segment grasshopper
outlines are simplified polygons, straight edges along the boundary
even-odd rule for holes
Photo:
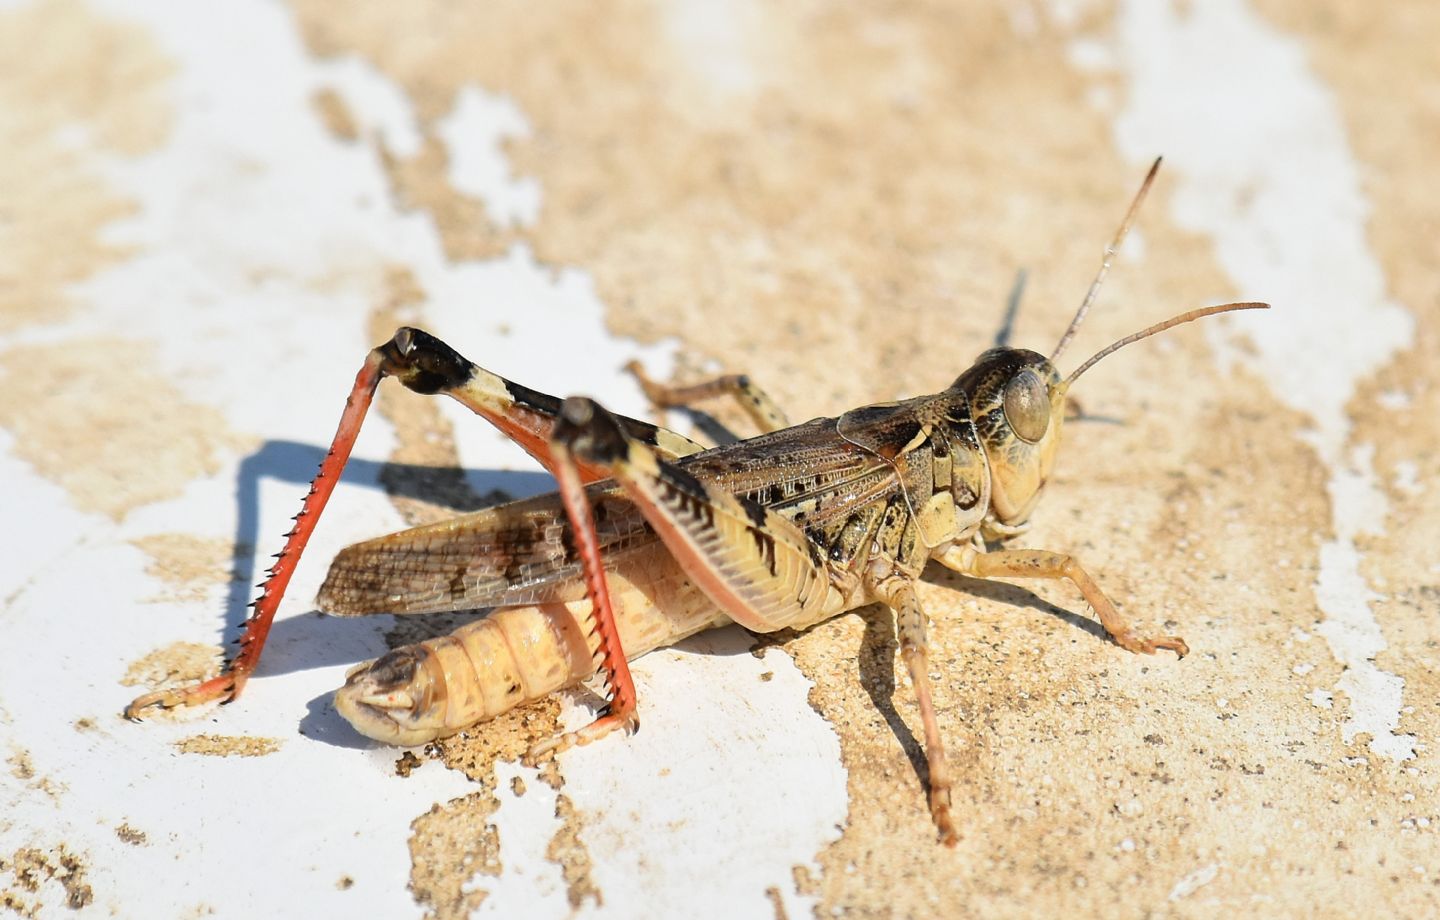
[[[913,585],[930,559],[969,577],[1066,578],[1077,587],[1115,643],[1131,652],[1188,651],[1179,636],[1146,638],[1133,630],[1078,561],[1060,552],[990,547],[1023,531],[1056,461],[1070,387],[1094,363],[1126,344],[1206,315],[1267,306],[1243,302],[1193,310],[1119,340],[1062,378],[1054,363],[1079,328],[1158,168],[1158,159],[1134,199],[1077,313],[1050,356],[1012,347],[993,347],[940,393],[862,408],[792,426],[773,401],[743,375],[685,387],[663,386],[631,367],[651,400],[663,408],[723,395],[736,399],[763,431],[759,436],[709,450],[674,431],[609,412],[588,397],[555,398],[489,373],[424,331],[406,327],[370,353],[357,376],[333,443],[244,628],[238,653],[214,679],[138,697],[125,711],[133,719],[151,708],[234,700],[255,668],[280,600],[348,456],[378,382],[391,376],[416,393],[450,395],[509,435],[555,476],[560,490],[350,546],[335,558],[319,594],[318,608],[335,615],[400,614],[495,608],[452,634],[401,648],[351,670],[335,698],[336,709],[363,734],[395,745],[415,745],[453,733],[604,671],[608,703],[591,724],[534,745],[530,761],[638,724],[636,693],[626,659],[732,620],[757,633],[802,628],[876,601],[895,611],[899,650],[909,672],[923,723],[931,813],[942,843],[953,846],[958,838],[950,803],[951,782],[933,703],[927,655],[927,619]]]

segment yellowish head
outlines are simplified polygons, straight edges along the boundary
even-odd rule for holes
[[[1064,416],[1065,384],[1048,359],[1033,351],[1010,348],[995,348],[986,352],[950,387],[967,395],[974,424],[989,466],[991,483],[990,502],[994,517],[1002,524],[1013,525],[1025,522],[1034,507],[1055,463]]]

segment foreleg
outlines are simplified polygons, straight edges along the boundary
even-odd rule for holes
[[[1096,613],[1104,629],[1118,645],[1132,652],[1152,654],[1161,648],[1175,651],[1181,658],[1188,653],[1188,647],[1182,638],[1175,636],[1147,638],[1136,635],[1097,584],[1072,556],[1060,553],[1038,550],[1005,550],[993,552],[979,552],[971,545],[953,547],[938,558],[942,564],[961,574],[982,578],[1031,578],[1068,579],[1076,586]]]

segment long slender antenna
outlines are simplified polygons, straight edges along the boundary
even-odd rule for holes
[[[1136,215],[1157,173],[1163,158],[1157,157],[1142,183],[1125,216],[1116,234],[1104,252],[1102,263],[1080,306],[1066,331],[1062,336],[1050,357],[1052,363],[1062,353],[1076,333],[1097,296],[1103,281],[1111,266],[1114,256],[1123,242]]]
[[[1105,348],[1086,361],[1068,376],[1061,386],[1066,390],[1089,368],[1103,358],[1125,346],[1170,328],[1208,316],[1227,312],[1256,309],[1268,309],[1270,305],[1266,303],[1254,302],[1240,302],[1194,309],[1125,337]]]
[[[1008,347],[1014,329],[1014,325],[1028,276],[1026,269],[1019,268],[1009,296],[1002,324],[996,335],[994,347]]]

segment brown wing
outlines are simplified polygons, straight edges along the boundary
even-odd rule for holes
[[[348,546],[336,556],[318,596],[319,609],[338,616],[377,613],[426,613],[573,600],[584,596],[578,560],[558,495],[546,494]],[[653,543],[656,538],[633,505],[613,488],[602,484],[589,488],[603,553],[614,558]]]
[[[819,418],[793,427],[679,459],[675,464],[701,479],[714,482],[726,490],[751,499],[807,528],[825,526],[848,518],[858,506],[878,499],[898,484],[893,467],[884,460],[837,436],[835,418]]]
[[[318,597],[319,609],[335,615],[426,613],[576,600],[585,595],[569,527],[557,494],[546,494],[385,536],[345,548],[335,558]],[[676,465],[733,493],[746,496],[818,533],[843,524],[857,506],[874,500],[897,486],[892,466],[836,436],[834,419],[817,419],[798,426],[678,459]],[[618,564],[624,555],[653,547],[659,540],[638,510],[612,484],[598,483],[589,487],[603,556]]]

